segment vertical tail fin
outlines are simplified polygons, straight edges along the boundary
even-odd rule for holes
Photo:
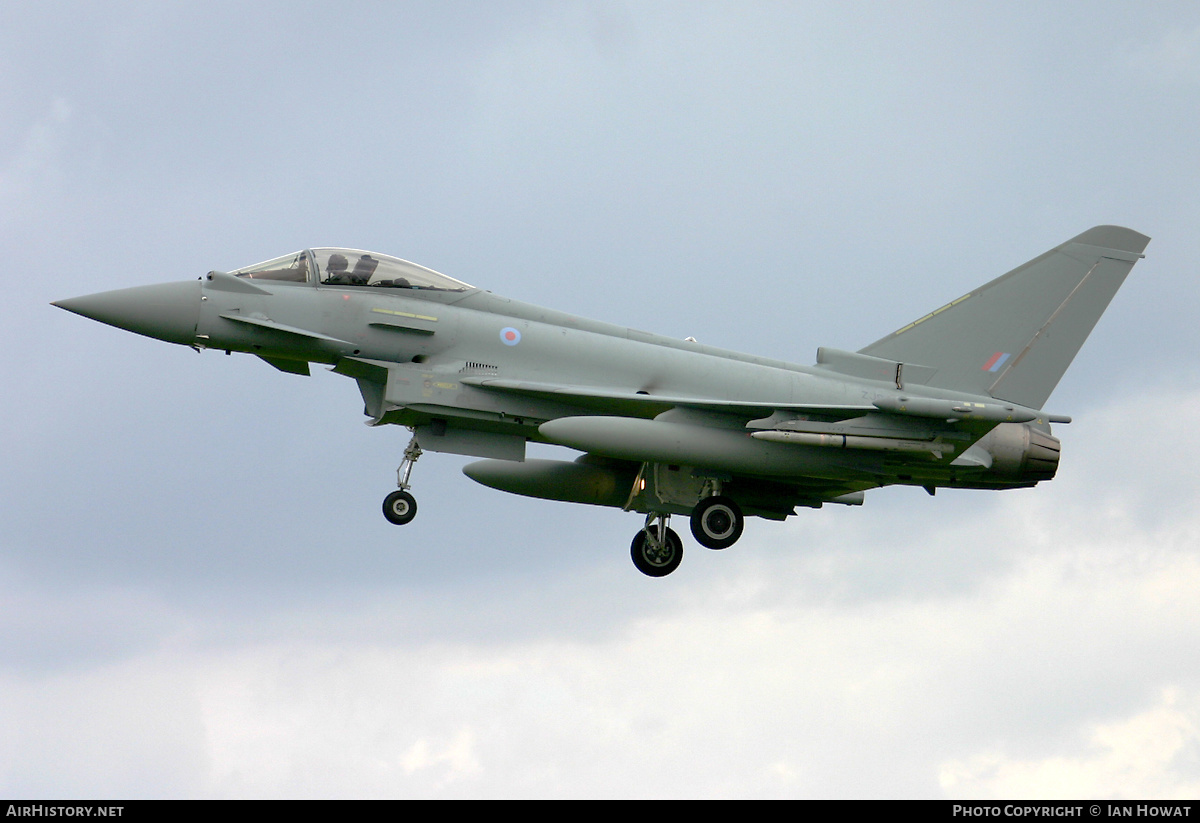
[[[931,386],[989,395],[1033,408],[1042,407],[1148,243],[1150,238],[1125,227],[1097,226],[860,350],[862,354],[935,368],[937,372],[926,383]]]

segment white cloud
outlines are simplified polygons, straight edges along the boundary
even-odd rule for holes
[[[1175,688],[1164,688],[1153,706],[1133,716],[1107,724],[1096,724],[1083,754],[1024,760],[1006,756],[1003,752],[991,751],[942,766],[939,783],[948,796],[967,798],[1029,798],[1034,799],[1099,798],[1130,799],[1134,798],[1191,799],[1200,794],[1200,701],[1194,691],[1187,693]]]
[[[1155,414],[1136,400],[1086,414],[1061,433],[1069,444],[1061,478],[1035,491],[973,497],[914,496],[873,508],[811,512],[786,527],[764,524],[735,549],[716,554],[693,549],[686,567],[666,581],[596,578],[564,606],[561,594],[509,580],[505,596],[474,601],[443,591],[461,628],[431,639],[411,611],[437,612],[437,598],[413,605],[411,596],[383,587],[296,610],[277,604],[216,623],[186,606],[173,618],[156,602],[153,620],[167,631],[153,647],[141,642],[124,661],[9,675],[0,694],[2,785],[12,793],[41,795],[364,796],[441,797],[520,796],[994,796],[1185,797],[1196,791],[1200,685],[1192,659],[1200,641],[1200,515],[1195,436],[1173,410],[1196,405],[1196,391],[1159,391]],[[552,632],[486,632],[495,608],[560,625]],[[579,618],[579,597],[607,631],[572,632],[563,622]],[[771,545],[782,529],[804,539],[796,550]],[[624,604],[649,598],[658,606],[628,617]],[[1172,442],[1174,448],[1146,461],[1147,442]],[[1164,484],[1180,505],[1157,505]]]

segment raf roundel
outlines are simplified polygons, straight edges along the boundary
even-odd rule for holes
[[[505,345],[514,346],[520,342],[521,338],[521,333],[517,329],[510,327],[506,327],[500,331],[500,339]]]

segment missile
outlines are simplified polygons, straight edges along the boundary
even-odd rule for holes
[[[1046,416],[1037,411],[1009,403],[983,403],[944,399],[901,396],[880,398],[872,403],[882,411],[913,416],[956,420],[960,419],[1018,423],[1031,421]],[[1057,416],[1047,416],[1054,422],[1065,422]]]
[[[549,421],[539,426],[539,432],[550,442],[598,455],[632,461],[704,466],[712,470],[759,475],[792,476],[803,473],[821,477],[834,466],[842,473],[849,464],[843,452],[812,446],[771,443],[751,437],[743,428],[720,428],[669,421],[607,416],[576,416]]]
[[[768,430],[751,432],[751,437],[765,441],[820,446],[829,448],[926,453],[940,458],[942,453],[955,450],[953,446],[941,440],[922,440],[838,434],[816,433],[796,431]]]

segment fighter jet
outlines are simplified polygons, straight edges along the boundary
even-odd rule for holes
[[[812,367],[763,358],[604,323],[501,297],[402,259],[344,247],[308,249],[230,272],[211,271],[197,280],[140,286],[58,301],[53,305],[122,329],[195,349],[250,353],[281,371],[307,376],[314,362],[357,381],[368,425],[403,425],[413,432],[382,510],[390,523],[406,525],[418,512],[411,488],[413,466],[424,451],[482,457],[462,469],[468,477],[495,489],[538,498],[613,507],[646,515],[630,546],[634,566],[652,578],[671,574],[683,558],[682,540],[670,526],[671,515],[687,515],[695,542],[710,549],[727,549],[740,539],[747,515],[782,521],[801,507],[862,504],[867,490],[892,485],[1002,490],[1034,486],[1056,474],[1061,449],[1050,425],[1071,420],[1042,410],[1049,396],[1150,239],[1127,228],[1099,225],[854,352],[820,347]],[[583,453],[575,460],[525,459],[530,441],[564,446]]]

